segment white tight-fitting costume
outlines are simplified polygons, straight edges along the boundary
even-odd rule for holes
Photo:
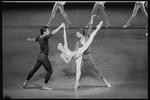
[[[95,2],[95,3],[92,10],[91,14],[91,18],[93,15],[96,15],[96,13],[98,10],[99,8],[106,22],[106,27],[107,29],[110,25],[107,15],[105,11],[105,6],[103,5],[107,2],[105,1],[97,1],[99,2]],[[90,20],[87,25],[84,27],[88,28],[90,24]]]
[[[61,13],[64,17],[68,24],[67,28],[68,27],[70,27],[68,26],[72,24],[71,23],[69,19],[67,14],[66,14],[64,10],[64,4],[65,6],[66,2],[56,2],[54,5],[53,9],[51,13],[51,16],[46,26],[50,26],[51,25],[51,21],[54,19],[56,11],[59,9]]]
[[[93,39],[95,36],[97,32],[101,27],[103,23],[103,21],[102,21],[97,25],[97,29],[94,30],[91,34],[88,40],[82,47],[78,48],[78,50],[76,50],[73,52],[69,50],[67,43],[67,39],[65,27],[64,28],[64,37],[63,35],[64,39],[64,49],[66,49],[62,52],[61,57],[66,63],[69,63],[71,60],[73,56],[75,58],[76,66],[76,83],[74,88],[75,88],[76,91],[77,89],[77,88],[79,84],[79,82],[78,84],[81,74],[81,67],[82,59],[82,55],[88,48],[91,44],[93,40]],[[93,17],[91,23],[92,25],[93,23]]]
[[[73,56],[75,59],[76,59],[81,56],[82,56],[82,54],[86,51],[84,50],[88,50],[87,49],[90,45],[92,43],[93,39],[95,36],[97,32],[101,27],[103,23],[103,22],[102,20],[99,24],[98,26],[97,24],[97,29],[94,30],[91,34],[87,42],[81,47],[77,50],[73,51],[73,52],[69,50],[67,43],[67,40],[65,26],[64,29],[64,50],[65,48],[64,52],[62,52],[61,56],[67,64],[68,63],[69,63]]]
[[[137,13],[137,12],[139,9],[140,8],[146,19],[146,29],[147,27],[148,15],[144,5],[146,2],[144,1],[136,1],[135,4],[134,9],[132,15],[128,21],[123,27],[124,28],[128,27],[130,24],[130,23],[135,17]]]

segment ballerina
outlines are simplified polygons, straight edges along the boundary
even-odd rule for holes
[[[147,3],[148,2],[142,1],[136,1],[135,4],[134,9],[132,15],[125,25],[122,27],[124,28],[128,27],[133,19],[134,19],[137,13],[137,12],[139,9],[140,8],[146,19],[146,27],[144,28],[147,28],[148,15],[145,8],[146,7],[148,6]],[[145,6],[144,5],[145,3]]]
[[[54,19],[56,11],[59,9],[61,13],[64,17],[67,22],[67,28],[69,28],[72,23],[70,21],[67,14],[66,14],[64,10],[64,4],[65,6],[66,2],[55,2],[53,9],[51,13],[51,16],[46,26],[50,26],[51,25],[51,21]]]

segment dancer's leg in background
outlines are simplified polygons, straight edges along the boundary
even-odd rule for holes
[[[46,26],[50,26],[51,25],[51,21],[54,19],[56,11],[57,11],[60,5],[57,3],[55,3],[53,7],[53,10],[52,10],[50,18]]]
[[[64,6],[62,5],[60,5],[59,8],[61,13],[64,17],[67,22],[67,29],[71,24],[71,23],[68,16],[64,10]]]
[[[134,9],[132,15],[128,21],[123,27],[124,28],[128,27],[133,19],[134,19],[136,15],[138,10],[139,10],[139,8],[141,5],[141,3],[135,3]]]

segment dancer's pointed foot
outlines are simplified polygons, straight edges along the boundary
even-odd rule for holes
[[[42,89],[47,90],[52,90],[52,88],[47,87],[49,86],[43,85]]]
[[[110,26],[110,24],[108,24],[107,23],[106,28],[109,28]]]
[[[104,81],[107,87],[111,87],[111,85],[107,82],[105,78],[103,78]]]
[[[146,33],[146,36],[148,36],[148,33]]]
[[[75,83],[74,89],[77,90],[80,84],[78,81],[77,83]]]
[[[89,28],[89,22],[85,27],[85,28]]]
[[[129,23],[126,24],[122,27],[125,28],[129,26],[131,24]]]
[[[26,86],[28,82],[27,79],[23,84],[23,88],[26,88]]]
[[[148,28],[148,25],[146,25],[145,28]]]
[[[73,24],[70,22],[68,23],[67,24],[67,28],[68,28]]]
[[[107,81],[106,85],[107,87],[111,87],[111,86]]]
[[[23,88],[26,88],[26,85],[23,85]]]
[[[84,27],[86,28],[90,27],[88,26],[88,25]]]

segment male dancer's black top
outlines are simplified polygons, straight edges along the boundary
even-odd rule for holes
[[[35,40],[37,42],[38,41],[40,45],[40,53],[48,54],[49,52],[48,39],[52,36],[54,35],[50,34],[48,35],[47,35],[43,37],[38,36]]]

